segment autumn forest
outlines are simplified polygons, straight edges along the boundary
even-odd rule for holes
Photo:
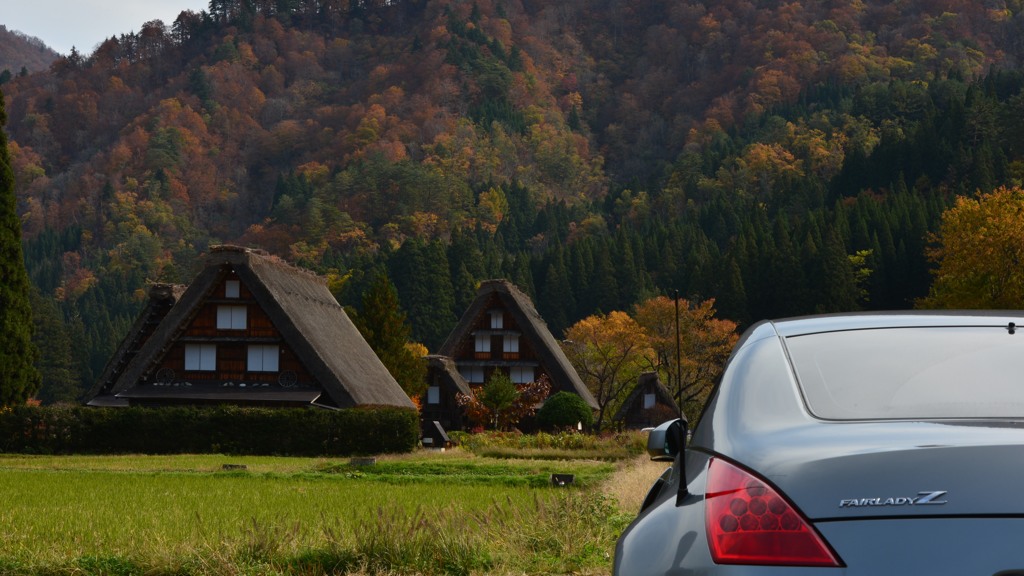
[[[1024,185],[1024,3],[1019,0],[806,0],[782,2],[753,0],[211,0],[207,12],[182,12],[174,22],[147,21],[138,32],[110,38],[90,53],[73,51],[39,72],[0,74],[28,271],[35,289],[35,310],[46,401],[72,400],[91,385],[144,302],[147,282],[188,282],[210,244],[231,243],[261,248],[327,276],[340,302],[358,310],[363,292],[381,270],[392,280],[416,340],[434,352],[486,278],[507,277],[530,295],[556,337],[590,314],[629,311],[655,296],[679,293],[693,303],[713,301],[718,315],[744,326],[763,318],[832,311],[911,308],[929,302],[943,217],[961,199]]]

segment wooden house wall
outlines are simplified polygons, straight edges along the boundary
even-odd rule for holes
[[[421,416],[424,423],[438,421],[446,431],[461,430],[465,427],[463,410],[457,403],[458,388],[452,383],[447,375],[441,370],[430,368],[428,372],[428,388],[436,385],[439,389],[439,402],[433,405],[428,402],[428,392],[420,398]]]
[[[668,420],[678,417],[676,409],[665,403],[655,392],[654,385],[646,385],[640,392],[633,397],[622,418],[621,426],[627,429],[639,429],[656,426]],[[655,394],[655,402],[653,408],[643,408],[645,394]]]
[[[280,351],[279,368],[278,372],[247,372],[248,344],[241,342],[209,342],[217,345],[216,371],[185,371],[185,345],[208,343],[203,341],[180,341],[171,346],[158,368],[168,368],[174,372],[176,380],[196,382],[206,381],[211,382],[278,382],[281,374],[290,371],[296,374],[296,384],[310,384],[314,379],[285,342],[276,342]]]
[[[314,378],[300,361],[245,285],[241,284],[238,298],[224,297],[226,280],[238,280],[229,274],[212,292],[210,296],[200,307],[199,311],[176,341],[169,349],[158,369],[167,368],[173,371],[176,380],[195,382],[258,382],[276,383],[284,371],[296,374],[295,384],[312,384]],[[280,351],[278,372],[251,372],[247,370],[249,344],[277,345]],[[216,371],[185,371],[185,347],[191,344],[215,344],[216,348]],[[246,306],[246,329],[217,329],[217,311],[219,306]]]
[[[496,367],[500,366],[507,372],[508,366],[521,365],[535,367],[535,379],[546,373],[542,365],[533,343],[515,320],[514,316],[504,306],[500,298],[493,294],[489,299],[483,311],[459,342],[453,359],[459,363],[480,362],[485,363],[484,376],[485,381],[490,377]],[[490,350],[486,352],[476,352],[476,333],[490,333]],[[518,334],[518,350],[514,352],[505,351],[504,336],[508,334]],[[500,310],[502,314],[502,329],[491,328],[491,310]]]

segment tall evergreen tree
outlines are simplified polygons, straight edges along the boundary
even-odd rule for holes
[[[400,308],[397,291],[384,271],[380,271],[374,278],[362,298],[362,311],[352,319],[365,339],[406,393],[414,399],[426,390],[426,361],[412,352],[408,346],[411,329],[406,320],[406,315]]]
[[[543,284],[537,288],[540,297],[537,303],[540,312],[553,334],[559,337],[570,322],[570,314],[575,308],[575,302],[572,288],[562,254],[563,251],[559,245],[552,253],[543,277]]]
[[[24,261],[21,239],[21,222],[18,216],[13,172],[4,129],[7,120],[2,90],[0,93],[0,407],[23,403],[37,392],[42,378],[35,364],[38,352],[32,341],[33,321],[30,299],[30,284]]]
[[[389,273],[394,279],[399,294],[407,308],[414,338],[424,344],[430,350],[435,350],[442,344],[457,320],[454,310],[454,289],[451,279],[448,259],[444,246],[438,241],[424,242],[418,238],[404,242],[389,263]]]
[[[472,233],[467,233],[457,226],[452,232],[450,244],[447,249],[451,276],[454,293],[454,309],[459,313],[468,308],[476,296],[477,283],[484,275],[484,267],[483,256],[475,237]]]
[[[612,260],[612,256],[609,249],[611,241],[603,241],[597,248],[594,258],[594,278],[590,286],[593,291],[594,301],[598,312],[607,313],[620,309],[620,289],[616,273],[616,267]]]
[[[858,300],[859,293],[851,261],[844,248],[838,231],[834,229],[828,232],[821,254],[820,298],[817,311],[824,312],[847,312],[859,309]]]
[[[51,404],[63,402],[77,402],[83,391],[80,379],[80,369],[73,354],[75,347],[63,318],[61,311],[53,299],[44,297],[34,289],[30,298],[34,312],[34,338],[40,353],[37,365],[42,377],[42,381],[37,397],[43,404]]]

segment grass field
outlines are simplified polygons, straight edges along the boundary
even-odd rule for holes
[[[633,459],[619,464],[593,460],[487,458],[456,450],[379,458],[374,466],[350,466],[346,460],[259,457],[197,456],[26,457],[0,455],[0,574],[16,576],[230,575],[415,574],[529,574],[552,573],[601,574],[609,572],[615,538],[634,513],[643,492],[662,467],[648,467]],[[552,488],[548,478],[555,473],[574,473],[577,482],[572,488]],[[615,488],[630,484],[635,476],[636,486],[617,494]],[[246,466],[244,470],[224,471],[225,464]]]

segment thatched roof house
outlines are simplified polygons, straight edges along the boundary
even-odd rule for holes
[[[432,422],[436,422],[446,430],[462,430],[465,425],[463,408],[457,404],[457,395],[461,393],[471,397],[473,392],[463,376],[459,372],[455,363],[451,358],[437,355],[427,355],[427,389],[420,399],[421,418],[424,424],[425,430],[430,430]]]
[[[678,417],[680,412],[677,404],[668,390],[660,381],[658,374],[654,372],[648,372],[640,375],[637,384],[630,393],[614,416],[613,421],[617,422],[626,429],[641,429],[658,425],[668,420]]]
[[[592,408],[597,409],[597,403],[565,355],[528,296],[507,280],[486,280],[481,283],[476,297],[438,352],[442,356],[450,358],[465,381],[471,385],[482,385],[496,369],[506,371],[514,383],[528,383],[547,376],[551,384],[551,394],[564,391],[580,395]]]
[[[204,269],[186,289],[165,285],[154,286],[149,302],[87,398],[89,405],[150,405],[223,403],[244,405],[349,407],[359,405],[389,405],[407,407],[414,406],[333,297],[322,278],[260,251],[232,246],[212,247]]]

